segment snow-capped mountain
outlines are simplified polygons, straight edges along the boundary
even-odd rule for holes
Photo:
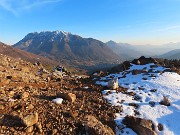
[[[120,59],[118,55],[117,55],[104,43],[98,40],[91,38],[84,38],[77,35],[72,34],[68,32],[60,31],[55,31],[51,32],[49,31],[45,31],[37,33],[39,32],[30,33],[26,36],[20,41],[14,45],[14,47],[19,48],[23,50],[37,54],[38,54],[58,60],[62,62],[66,62],[76,66],[77,65],[81,67],[84,67],[84,65],[88,65],[90,66],[106,64],[119,63]]]

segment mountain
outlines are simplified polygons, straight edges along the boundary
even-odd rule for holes
[[[106,43],[113,51],[115,53],[121,57],[125,57],[126,59],[127,60],[136,58],[144,54],[136,50],[136,48],[132,45],[125,43],[117,43],[111,40],[112,41],[109,41]]]
[[[91,38],[84,38],[77,35],[72,34],[68,32],[60,31],[55,31],[51,32],[49,31],[45,31],[37,33],[39,32],[30,33],[26,36],[20,41],[13,46],[14,47],[33,53],[48,57],[49,58],[60,61],[60,62],[67,63],[72,66],[80,68],[92,68],[100,66],[102,69],[102,66],[114,64],[119,63],[121,60],[118,55],[117,55],[104,43],[98,40]]]
[[[164,54],[159,56],[160,58],[173,59],[180,59],[180,49],[177,49],[170,51]]]
[[[180,49],[180,42],[174,43],[170,42],[172,43],[170,43],[159,45],[152,45],[148,44],[144,45],[133,45],[126,43],[117,43],[113,41],[109,41],[108,43],[107,41],[108,46],[117,54],[121,56],[122,56],[122,55],[127,57],[128,59],[128,57],[133,58],[139,57],[141,55],[148,57],[151,56],[157,56],[162,55],[167,52],[172,51],[170,50]],[[129,56],[126,56],[127,55]]]
[[[12,48],[14,47],[5,44],[1,42],[0,43],[0,54],[12,57],[16,59],[20,59],[30,62],[34,63],[35,62],[39,62],[44,65],[50,65],[54,66],[60,64],[59,62],[51,60],[47,58],[34,54],[21,50],[17,48]]]
[[[161,45],[148,45],[150,44],[144,45],[134,45],[134,46],[136,49],[137,50],[144,53],[146,57],[147,56],[155,56],[155,55],[157,56],[162,55],[167,52],[172,51],[170,50],[180,49],[180,42],[176,43],[169,43]]]

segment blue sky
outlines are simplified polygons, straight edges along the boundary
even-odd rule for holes
[[[109,40],[113,40],[117,42],[124,42],[134,44],[161,44],[171,42],[180,42],[180,0],[0,0],[0,41],[9,44],[13,44],[17,42],[22,39],[25,35],[31,32],[49,31],[60,30],[67,31],[85,37],[90,37],[98,39],[104,42]]]

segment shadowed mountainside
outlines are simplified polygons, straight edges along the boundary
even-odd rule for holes
[[[34,54],[21,50],[17,48],[12,48],[14,47],[5,44],[1,42],[0,43],[0,54],[6,55],[12,57],[16,59],[21,59],[29,62],[36,63],[34,62],[39,62],[45,66],[50,66],[48,65],[55,66],[57,65],[60,64],[59,62],[55,61],[52,60],[38,55]]]
[[[100,64],[102,69],[103,65],[112,64],[116,64],[120,62],[123,58],[122,59],[117,55],[104,43],[98,40],[91,38],[83,38],[77,35],[72,34],[67,32],[59,31],[55,31],[51,32],[47,31],[46,32],[34,33],[30,33],[24,38],[20,41],[14,45],[14,47],[33,53],[51,58],[51,59],[60,61],[63,63],[67,63],[72,66],[77,68],[81,68],[85,65],[89,66],[93,66],[97,68],[96,66]]]
[[[164,54],[159,56],[160,58],[173,59],[180,59],[180,49],[175,49],[177,50],[173,50],[168,52]]]

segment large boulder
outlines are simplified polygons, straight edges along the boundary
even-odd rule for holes
[[[86,133],[90,135],[115,135],[113,131],[110,127],[104,125],[93,116],[92,115],[88,115],[84,117],[83,124],[85,127]]]
[[[141,119],[143,118],[137,118],[133,116],[126,116],[124,120],[123,119],[123,123],[133,130],[139,135],[157,135],[155,131],[154,133],[154,126],[151,120]]]

